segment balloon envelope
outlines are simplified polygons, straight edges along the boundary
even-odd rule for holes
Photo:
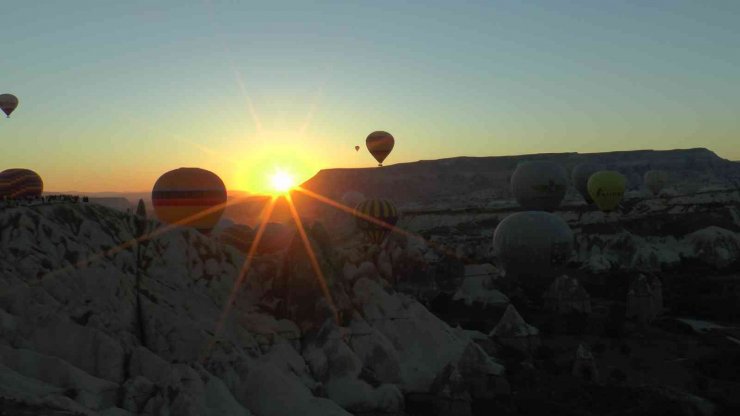
[[[646,187],[656,196],[665,186],[669,180],[669,176],[668,172],[660,170],[648,170],[645,174],[643,179]]]
[[[400,216],[398,211],[393,203],[384,199],[368,199],[357,205],[355,210],[359,213],[383,222],[390,226],[394,226],[397,222]],[[368,220],[359,216],[356,216],[357,225],[364,233],[370,242],[377,244],[381,244],[391,230],[389,228]]]
[[[360,150],[360,146],[355,146],[355,150],[358,151]]]
[[[525,209],[538,210],[555,210],[563,200],[567,189],[567,174],[564,168],[556,163],[545,161],[532,161],[530,162],[523,162],[518,165],[511,178],[512,191],[517,202]]]
[[[366,141],[366,145],[369,151],[378,162],[380,167],[394,147],[394,139],[392,135],[384,131],[376,131],[367,136]]]
[[[588,204],[592,204],[594,202],[588,191],[588,180],[593,174],[599,171],[605,170],[605,166],[597,163],[581,163],[574,167],[571,173],[571,179],[574,186]]]
[[[0,109],[9,117],[11,113],[15,110],[18,105],[19,101],[18,101],[17,97],[11,94],[2,94],[0,97]]]
[[[556,215],[540,211],[526,211],[507,216],[496,228],[493,238],[493,247],[494,255],[498,258],[507,274],[522,275],[535,275],[545,278],[553,277],[562,271],[572,252],[574,239],[572,231],[566,222]]]
[[[0,198],[5,197],[13,199],[32,198],[41,196],[43,189],[43,179],[35,172],[28,169],[15,168],[5,170],[0,173]]]
[[[152,200],[156,216],[164,223],[196,228],[207,235],[218,222],[224,210],[227,197],[226,189],[222,181],[215,173],[199,168],[180,168],[164,173],[156,182],[152,191]]]
[[[626,187],[626,178],[618,172],[614,171],[601,171],[594,174],[589,178],[588,185],[588,190],[590,195],[601,211],[608,212],[613,211],[619,204],[623,198]]]

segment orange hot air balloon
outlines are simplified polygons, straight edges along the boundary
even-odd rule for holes
[[[19,102],[17,97],[12,94],[0,94],[0,108],[6,115],[9,119],[11,113],[15,110]]]
[[[152,191],[152,200],[156,216],[164,223],[196,228],[207,236],[218,222],[223,213],[227,196],[225,185],[217,175],[209,171],[198,168],[180,168],[164,173],[156,182]]]
[[[392,151],[395,142],[393,136],[387,132],[383,131],[376,131],[367,136],[366,141],[366,145],[369,151],[378,162],[381,167],[383,162]]]
[[[8,169],[0,172],[0,198],[5,197],[13,199],[33,198],[41,196],[43,189],[43,181],[37,173],[31,170],[15,168],[16,169]]]

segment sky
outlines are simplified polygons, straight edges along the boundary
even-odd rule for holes
[[[552,152],[579,152],[706,147],[727,159],[740,160],[740,25],[740,1],[594,1],[590,0],[500,1],[226,1],[0,1],[0,93],[14,93],[21,103],[10,119],[0,118],[0,169],[19,167],[34,169],[44,178],[46,191],[147,191],[162,173],[180,167],[200,167],[218,173],[229,189],[266,192],[273,172],[284,170],[301,182],[324,168],[376,166],[364,145],[364,139],[371,131],[384,130],[394,135],[397,144],[385,164],[463,156],[489,156]]]

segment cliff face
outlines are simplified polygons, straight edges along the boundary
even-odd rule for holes
[[[729,186],[740,183],[740,164],[722,159],[708,149],[689,149],[685,150],[656,151],[648,150],[585,154],[572,153],[527,155],[499,157],[463,157],[392,165],[381,168],[323,170],[301,186],[336,200],[349,190],[356,190],[366,195],[391,199],[401,206],[423,207],[444,204],[456,206],[478,205],[488,203],[493,199],[510,197],[509,179],[518,162],[532,160],[548,160],[561,164],[569,171],[576,165],[583,162],[595,162],[605,164],[607,168],[621,171],[628,179],[628,187],[633,190],[642,187],[642,175],[649,169],[663,169],[671,172],[672,180],[680,184],[677,191],[695,191],[708,186]]]

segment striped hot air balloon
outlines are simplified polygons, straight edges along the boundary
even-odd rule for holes
[[[164,173],[156,182],[152,191],[152,200],[155,212],[161,222],[195,228],[205,234],[209,234],[220,218],[223,213],[227,196],[225,185],[217,175],[209,171],[198,168],[180,168]]]
[[[13,199],[32,198],[41,196],[43,189],[43,182],[40,176],[34,171],[27,169],[14,168],[5,170],[0,173],[0,197],[5,197]]]
[[[394,204],[387,200],[383,199],[369,199],[357,205],[355,211],[362,214],[383,222],[390,226],[394,226],[397,222],[400,215]],[[389,228],[363,218],[360,216],[356,216],[358,228],[362,230],[370,242],[377,244],[381,244],[390,231]]]

